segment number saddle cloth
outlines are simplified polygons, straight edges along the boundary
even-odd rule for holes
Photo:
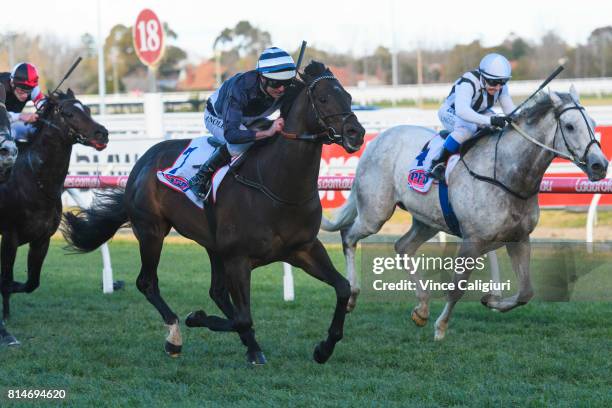
[[[411,188],[417,192],[425,194],[430,190],[432,184],[439,182],[431,177],[428,172],[434,159],[440,155],[446,138],[450,132],[442,131],[426,143],[419,154],[415,158],[409,167],[408,178],[408,183]],[[445,174],[446,181],[459,159],[459,154],[454,154],[448,159]]]
[[[211,155],[220,143],[210,136],[203,136],[192,140],[190,144],[182,151],[171,166],[157,171],[157,178],[163,184],[174,190],[184,194],[199,208],[203,209],[204,202],[196,196],[190,188],[188,180],[196,174],[199,168]],[[221,182],[232,164],[239,160],[242,155],[232,158],[231,164],[225,166],[220,169],[213,175],[212,184],[212,195],[213,203],[216,199],[216,192]]]

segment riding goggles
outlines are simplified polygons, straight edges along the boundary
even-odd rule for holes
[[[266,78],[266,86],[271,88],[273,89],[277,89],[281,87],[282,86],[286,88],[290,85],[292,81],[291,79],[285,80],[281,80]]]
[[[486,84],[493,87],[496,86],[501,85],[501,86],[505,85],[508,81],[510,79],[504,78],[506,79],[490,79],[486,78],[484,79]]]

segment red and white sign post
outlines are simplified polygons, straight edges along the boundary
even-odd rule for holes
[[[134,48],[141,62],[148,67],[148,81],[147,92],[144,97],[145,125],[148,136],[152,138],[163,138],[163,104],[161,99],[161,95],[157,93],[156,78],[157,68],[163,56],[165,45],[165,35],[162,23],[154,12],[149,9],[144,9],[139,13],[133,28],[133,36]]]
[[[165,36],[162,24],[156,14],[151,9],[143,9],[138,15],[135,23],[133,27],[133,40],[135,50],[141,62],[148,67],[149,77],[149,92],[156,92],[155,79],[157,66],[163,55],[165,47]]]

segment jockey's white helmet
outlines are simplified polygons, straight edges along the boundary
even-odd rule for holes
[[[510,79],[512,71],[510,63],[507,58],[502,55],[495,53],[490,53],[485,56],[481,61],[479,65],[479,73],[487,79]]]
[[[264,50],[257,62],[256,70],[267,78],[279,80],[287,80],[295,77],[296,73],[296,66],[292,57],[285,51],[277,47],[271,47]]]

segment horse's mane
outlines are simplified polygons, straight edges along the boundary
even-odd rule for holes
[[[523,108],[518,116],[518,119],[526,121],[526,123],[531,124],[536,122],[543,118],[550,110],[554,108],[552,101],[549,94],[545,92],[539,92],[537,96],[535,97],[533,102],[529,103]],[[560,97],[564,104],[573,102],[573,100],[570,94],[566,93],[556,93]]]
[[[61,91],[57,90],[51,95],[47,95],[46,100],[42,108],[42,110],[38,112],[39,118],[43,119],[48,120],[52,114],[52,111],[59,101],[69,98],[69,95]],[[36,131],[40,131],[45,123],[39,120],[33,124],[36,129]]]
[[[322,63],[314,60],[312,60],[305,68],[303,74],[300,74],[302,81],[295,79],[287,90],[283,98],[280,109],[281,117],[286,118],[288,115],[295,100],[302,90],[307,86],[315,79],[325,75],[333,75],[329,69]]]

